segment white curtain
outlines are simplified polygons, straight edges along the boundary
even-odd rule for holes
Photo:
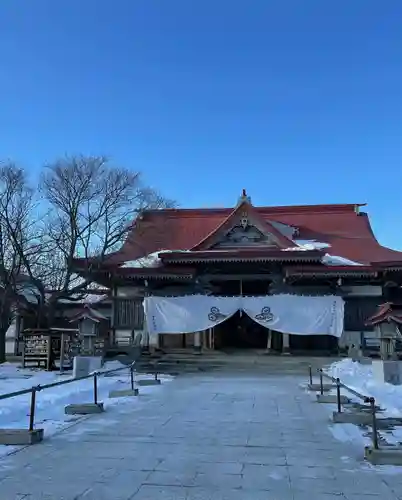
[[[310,297],[306,296],[298,296],[286,294],[279,295],[254,297],[242,297],[242,308],[247,315],[261,325],[276,331],[298,335],[332,335],[338,337],[342,335],[344,320],[344,302],[341,297],[333,296]]]
[[[284,333],[299,335],[332,335],[340,338],[343,331],[344,313],[344,302],[341,297],[331,296],[312,297],[281,294],[281,295],[250,297],[224,297],[197,295],[178,297],[145,297],[144,305],[148,328],[150,333],[190,333],[208,329],[224,321],[241,309],[251,318],[262,326]]]
[[[241,297],[221,297],[198,295],[190,295],[192,296],[172,297],[146,297],[144,300],[144,307],[148,329],[151,333],[191,333],[205,330],[214,326],[224,321],[230,317],[241,308]]]

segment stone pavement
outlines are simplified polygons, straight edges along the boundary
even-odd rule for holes
[[[36,446],[28,448],[0,461],[0,500],[241,500],[364,500],[389,500],[402,499],[402,475],[373,469],[362,461],[363,449],[361,443],[341,442],[335,439],[329,428],[329,408],[312,401],[312,397],[299,388],[299,376],[259,375],[201,374],[180,377],[165,386],[162,391],[142,398],[135,404],[123,405],[119,410],[112,408],[102,416],[94,416]]]

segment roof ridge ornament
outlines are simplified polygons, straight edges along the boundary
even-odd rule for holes
[[[237,206],[241,205],[242,203],[246,202],[250,204],[251,204],[251,197],[247,195],[246,191],[247,190],[243,188],[242,191],[242,193],[238,200]]]

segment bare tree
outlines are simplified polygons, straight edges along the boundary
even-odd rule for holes
[[[47,268],[53,272],[46,283],[53,290],[47,294],[47,315],[52,323],[56,304],[62,299],[78,298],[87,288],[91,281],[91,268],[94,263],[102,263],[114,251],[121,246],[122,242],[134,219],[141,215],[144,210],[173,206],[172,202],[165,199],[153,189],[142,185],[140,174],[124,168],[114,167],[107,158],[95,156],[74,156],[61,159],[46,167],[42,177],[41,186],[43,197],[49,208],[49,215],[47,219],[46,242],[46,258]],[[75,270],[75,262],[79,257],[85,268],[78,277]]]
[[[33,197],[33,192],[28,185],[24,170],[11,163],[0,165],[0,362],[5,360],[5,335],[17,307],[23,303],[27,303],[26,295],[30,287],[27,279],[25,262],[29,262],[37,253],[37,242],[34,237],[34,233],[32,221]]]

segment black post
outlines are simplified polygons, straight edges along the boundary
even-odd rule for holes
[[[156,364],[155,362],[155,381],[159,380],[158,379],[157,362]]]
[[[36,404],[36,394],[37,388],[32,386],[31,393],[30,413],[29,418],[29,430],[31,433],[34,429],[35,412]]]
[[[134,385],[134,368],[132,364],[130,367],[131,389],[133,392],[135,388]]]
[[[312,375],[312,368],[310,364],[309,366],[309,382],[311,386],[313,382]]]
[[[341,413],[342,409],[341,406],[340,389],[340,380],[338,377],[336,380],[336,385],[337,399],[337,403],[338,413]]]
[[[97,374],[98,373],[94,372],[94,377],[93,381],[94,387],[94,404],[97,405],[98,401],[98,395],[97,378]]]
[[[320,369],[320,392],[322,396],[324,391],[323,388],[323,378],[322,369]]]
[[[378,441],[378,435],[377,428],[376,415],[375,400],[372,396],[369,400],[371,408],[372,418],[372,438],[373,446],[374,450],[379,448]]]

